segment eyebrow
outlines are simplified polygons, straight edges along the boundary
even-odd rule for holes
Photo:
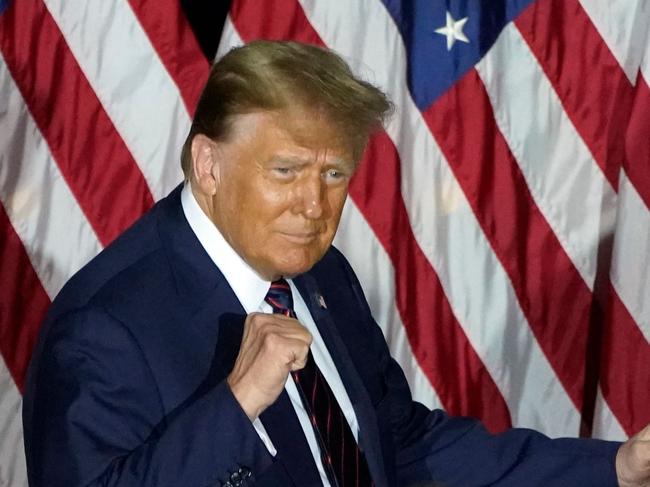
[[[310,164],[311,160],[308,158],[303,158],[299,156],[286,156],[278,155],[280,156],[275,156],[270,159],[268,163],[279,163],[288,164],[300,167],[305,166]],[[339,158],[335,158],[328,164],[325,166],[332,166],[346,168],[350,169],[354,169],[356,165],[352,162],[345,159]]]
[[[310,161],[309,159],[296,156],[274,156],[268,161],[271,163],[282,163],[300,166],[308,165]]]

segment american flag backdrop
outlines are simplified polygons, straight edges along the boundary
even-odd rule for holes
[[[397,107],[385,130],[373,137],[353,182],[336,242],[354,266],[394,355],[406,372],[416,399],[432,407],[481,418],[493,432],[512,426],[532,427],[553,436],[590,436],[623,440],[650,421],[650,2],[643,0],[235,0],[224,27],[219,52],[256,38],[291,39],[330,47],[343,55],[355,71],[387,92]],[[67,279],[182,179],[178,155],[209,66],[177,0],[0,0],[0,487],[26,486],[20,408],[27,365],[42,316]]]

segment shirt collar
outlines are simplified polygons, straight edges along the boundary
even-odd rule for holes
[[[186,218],[193,232],[209,256],[222,273],[247,313],[259,311],[264,303],[264,299],[270,286],[270,281],[261,278],[241,257],[229,244],[215,225],[203,211],[200,207],[193,194],[190,183],[186,182],[181,193],[181,205]]]

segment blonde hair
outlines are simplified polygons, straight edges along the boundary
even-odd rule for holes
[[[351,147],[356,159],[360,157],[371,133],[382,126],[387,116],[392,110],[392,104],[385,94],[373,85],[356,77],[343,59],[332,51],[314,46],[295,42],[258,40],[232,50],[212,66],[208,80],[199,100],[192,124],[181,153],[181,165],[187,179],[191,171],[191,142],[195,135],[203,134],[214,140],[225,140],[229,137],[231,121],[238,115],[259,111],[281,110],[295,107],[324,113],[347,144]]]

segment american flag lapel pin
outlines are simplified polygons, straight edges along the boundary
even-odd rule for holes
[[[324,299],[322,295],[319,294],[317,298],[319,306],[324,309],[327,309],[327,306]]]

